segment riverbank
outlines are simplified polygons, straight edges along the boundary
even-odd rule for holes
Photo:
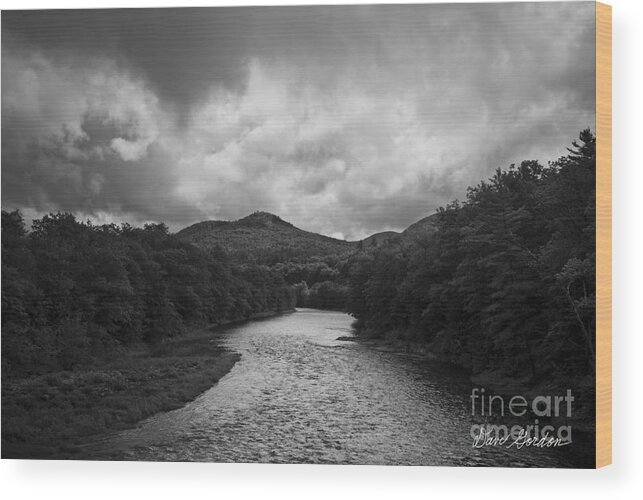
[[[565,395],[567,390],[571,390],[574,397],[574,416],[573,421],[576,429],[582,432],[595,433],[595,404],[594,379],[591,375],[570,377],[560,374],[540,380],[527,377],[522,378],[509,375],[499,370],[482,372],[474,374],[457,365],[441,359],[439,355],[431,351],[429,344],[416,342],[404,338],[399,333],[393,332],[388,335],[384,334],[377,337],[371,337],[358,334],[352,337],[343,336],[336,339],[340,341],[355,341],[374,350],[436,362],[455,367],[467,374],[473,387],[485,388],[491,394],[508,397],[519,395],[531,400],[539,396],[548,396]]]
[[[243,319],[217,323],[153,345],[141,345],[136,348],[123,349],[116,359],[95,363],[91,366],[26,378],[2,380],[2,458],[49,458],[74,459],[80,451],[79,445],[89,437],[128,428],[156,413],[173,410],[181,407],[211,387],[232,369],[241,355],[222,348],[216,340],[220,330],[252,321],[256,321],[294,312],[294,310],[260,312]]]
[[[73,459],[79,451],[78,445],[90,436],[134,426],[137,422],[157,413],[179,408],[209,388],[230,371],[240,356],[219,346],[214,332],[210,329],[194,331],[183,337],[172,339],[158,345],[123,352],[119,359],[82,369],[57,372],[25,379],[2,380],[2,458],[56,458]]]
[[[279,316],[296,312],[295,308],[291,309],[266,311],[255,313],[243,318],[233,320],[223,321],[209,325],[207,328],[210,330],[218,330],[229,327],[246,323],[250,321],[255,321],[272,318],[276,316]]]

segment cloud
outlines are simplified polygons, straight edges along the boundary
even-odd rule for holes
[[[332,92],[315,85],[313,80],[296,78],[303,68],[284,65],[267,65],[253,59],[249,64],[246,83],[239,92],[217,90],[189,118],[180,168],[183,173],[176,192],[212,218],[235,218],[257,209],[274,211],[297,225],[330,234],[338,231],[353,239],[384,229],[401,229],[456,197],[463,197],[466,187],[492,174],[494,168],[535,156],[545,161],[565,152],[564,148],[580,128],[593,121],[592,109],[576,109],[565,93],[544,94],[526,102],[521,94],[491,111],[504,117],[501,122],[487,110],[493,104],[476,96],[475,81],[426,87],[413,85],[378,88],[368,84],[369,70],[365,76],[338,77]],[[443,119],[454,109],[463,115],[453,122]],[[525,91],[537,90],[537,81]],[[464,110],[453,103],[462,99]]]
[[[159,100],[143,81],[135,78],[113,61],[103,60],[54,59],[39,52],[17,53],[5,51],[3,55],[2,137],[3,149],[2,187],[3,205],[13,204],[42,211],[59,210],[94,212],[112,210],[118,215],[133,197],[145,191],[140,184],[150,177],[144,172],[150,159],[148,150],[152,144],[163,149],[163,134],[171,135],[172,119],[161,107]],[[162,163],[155,174],[167,178],[171,168],[164,173]],[[123,190],[127,176],[135,182]],[[130,169],[140,170],[139,174],[131,175]],[[125,215],[145,217],[144,213]]]
[[[35,212],[65,209],[104,220],[165,220],[174,230],[205,218],[237,219],[257,210],[271,211],[304,229],[356,239],[377,231],[400,230],[455,198],[463,198],[467,187],[492,174],[493,169],[526,159],[554,160],[582,128],[594,125],[593,3],[564,4],[386,6],[180,11],[174,13],[195,29],[179,33],[154,20],[167,14],[136,14],[133,20],[118,11],[91,14],[98,39],[83,44],[85,33],[64,17],[52,17],[46,29],[61,36],[41,36],[3,15],[2,102],[2,207],[26,207]],[[137,25],[146,19],[150,22],[149,40]],[[101,29],[119,18],[118,29]]]
[[[130,141],[119,137],[112,140],[110,144],[111,148],[119,154],[124,161],[136,161],[145,157],[147,153],[147,147],[149,146],[150,142],[144,140]]]

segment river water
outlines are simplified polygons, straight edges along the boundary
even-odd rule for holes
[[[242,354],[241,359],[228,374],[210,389],[182,408],[153,416],[132,429],[108,436],[93,445],[95,457],[132,460],[232,462],[501,466],[592,467],[592,451],[576,443],[565,447],[540,449],[493,447],[476,448],[472,447],[471,426],[477,422],[471,415],[471,384],[465,374],[436,362],[380,350],[363,343],[337,340],[339,336],[353,336],[351,317],[342,313],[302,309],[292,314],[241,325],[213,334],[224,346]]]

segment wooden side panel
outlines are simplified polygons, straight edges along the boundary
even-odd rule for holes
[[[596,467],[601,467],[612,463],[612,336],[612,232],[611,228],[612,212],[612,179],[611,175],[612,159],[612,109],[611,105],[612,91],[612,37],[611,6],[596,2],[596,119],[597,155],[597,198],[596,239],[597,259],[596,278],[597,282],[596,327]]]

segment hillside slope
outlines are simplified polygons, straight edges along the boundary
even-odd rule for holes
[[[264,212],[256,212],[237,221],[204,221],[185,228],[178,233],[180,237],[202,248],[220,248],[236,260],[249,261],[270,265],[281,262],[305,262],[314,257],[337,256],[347,255],[356,249],[356,243],[339,240],[300,229],[272,214]]]
[[[383,231],[385,232],[376,233],[369,236],[361,241],[362,248],[366,249],[383,245],[391,243],[399,242],[401,235],[402,234],[394,231]]]
[[[402,232],[388,231],[376,233],[364,239],[359,242],[358,249],[366,251],[374,250],[380,247],[386,247],[407,248],[419,244],[426,244],[437,231],[437,214],[432,214],[412,224]]]
[[[433,234],[437,231],[438,214],[434,212],[434,214],[427,216],[411,225],[405,230],[401,234],[404,239],[411,240]]]

